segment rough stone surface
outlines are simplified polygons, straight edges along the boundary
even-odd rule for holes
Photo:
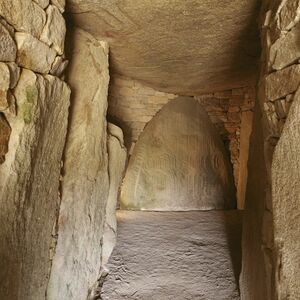
[[[121,207],[126,209],[165,210],[218,209],[230,208],[235,207],[233,178],[230,168],[229,161],[220,138],[210,122],[208,116],[199,103],[191,97],[179,97],[164,106],[162,110],[153,118],[141,135],[136,145],[128,166],[121,193]]]
[[[265,188],[267,184],[267,177],[265,160],[262,154],[264,151],[264,142],[262,132],[262,114],[257,103],[254,115],[253,126],[253,130],[250,142],[250,148],[248,170],[248,180],[244,213],[243,215],[242,262],[242,270],[240,280],[241,299],[246,300],[262,300],[273,299],[267,297],[267,283],[266,273],[264,267],[265,263],[263,250],[267,248],[262,246],[262,232],[265,203]],[[273,224],[268,224],[270,232]]]
[[[237,190],[237,200],[238,206],[237,204],[238,209],[244,209],[245,205],[245,201],[246,191],[248,176],[248,163],[249,153],[250,137],[252,130],[253,113],[251,110],[242,112],[241,121],[240,143],[239,148],[240,148],[239,165],[239,174]]]
[[[10,89],[14,89],[17,84],[20,76],[20,69],[16,63],[12,62],[11,63],[7,63],[8,69],[9,67],[10,77]]]
[[[166,104],[177,97],[177,95],[160,92],[145,86],[135,80],[118,76],[113,76],[110,84],[109,95],[108,119],[120,126],[124,132],[125,144],[131,156],[135,145],[141,133],[147,124],[161,109]],[[216,92],[195,97],[203,106],[207,112],[212,122],[221,136],[227,151],[230,152],[230,156],[233,167],[235,183],[238,188],[240,153],[240,136],[242,117],[243,113],[253,110],[256,95],[254,86],[241,88]]]
[[[256,19],[259,6],[257,0],[228,0],[224,1],[212,0],[207,1],[197,0],[184,1],[180,0],[166,1],[107,0],[103,1],[93,0],[70,0],[67,7],[72,14],[75,23],[92,34],[100,40],[104,39],[109,42],[111,52],[112,72],[139,80],[158,90],[181,95],[191,95],[249,85],[249,82],[255,82],[256,76],[256,63],[259,53],[259,42]]]
[[[49,0],[32,0],[34,1],[40,6],[44,9],[49,5]]]
[[[0,61],[0,111],[2,111],[6,109],[9,106],[8,101],[8,90],[10,86],[10,72],[8,67],[5,63],[1,63]]]
[[[5,117],[1,112],[0,114],[0,164],[2,164],[5,160],[5,156],[8,151],[8,146],[9,138],[11,133],[11,129]]]
[[[286,68],[277,72],[272,73],[266,76],[265,81],[265,92],[267,100],[273,101],[277,99],[281,98],[296,91],[300,83],[300,65],[296,64]]]
[[[53,76],[42,77],[24,69],[15,91],[18,107],[18,116],[8,120],[12,129],[9,145],[9,151],[6,156],[6,161],[0,166],[0,196],[1,200],[0,215],[0,253],[1,261],[0,276],[1,280],[0,293],[0,299],[10,299],[39,300],[44,299],[48,279],[50,263],[49,253],[52,246],[52,231],[56,221],[59,202],[59,182],[62,154],[66,132],[70,91],[66,84]]]
[[[64,174],[62,186],[62,194],[58,225],[58,239],[55,254],[53,260],[51,274],[47,292],[47,300],[53,300],[61,299],[68,300],[79,300],[86,299],[90,288],[94,285],[98,278],[101,262],[101,248],[105,217],[105,210],[109,189],[106,123],[107,97],[109,80],[108,67],[108,56],[106,51],[99,42],[83,31],[75,29],[71,36],[73,41],[68,78],[73,94],[71,101],[72,107],[69,123],[69,129],[65,151]]]
[[[210,300],[239,300],[238,288],[235,279],[235,272],[238,276],[240,265],[240,255],[241,215],[238,211],[224,212],[167,212],[159,213],[118,211],[118,236],[117,245],[108,264],[110,272],[104,283],[101,294],[103,300],[156,300],[160,299],[173,300],[193,299]]]
[[[47,21],[40,38],[41,42],[42,41],[53,48],[60,56],[64,53],[64,47],[66,31],[66,27],[64,18],[57,7],[53,5],[49,5],[46,11],[47,15]]]
[[[109,192],[106,209],[105,218],[105,223],[103,239],[102,265],[106,264],[116,243],[116,237],[117,225],[116,214],[117,202],[119,194],[119,189],[121,185],[124,174],[126,161],[127,157],[127,153],[126,149],[124,145],[123,137],[123,133],[121,129],[113,124],[109,123],[108,126],[108,146],[109,168]]]
[[[297,61],[300,57],[300,48],[299,44],[300,28],[300,24],[295,27],[285,35],[280,38],[271,46],[270,51],[270,59],[272,67],[277,70],[281,69]]]
[[[278,299],[300,299],[300,283],[298,279],[300,278],[300,258],[299,254],[300,250],[300,214],[299,210],[300,202],[300,188],[299,184],[300,180],[300,172],[299,174],[300,164],[299,158],[300,150],[299,144],[300,134],[300,88],[296,94],[287,119],[280,139],[275,150],[272,163],[272,191],[273,203],[275,246],[277,256],[276,283]]]
[[[280,23],[280,29],[283,30],[288,30],[292,28],[299,20],[300,12],[300,4],[299,0],[290,0],[286,1],[282,1],[282,6],[281,4],[279,13]]]
[[[240,165],[245,162],[240,161],[241,135],[241,129],[243,117],[243,114],[252,110],[254,106],[256,96],[255,95],[255,89],[251,87],[242,88],[222,91],[203,95],[195,97],[204,108],[208,114],[211,120],[221,137],[226,149],[230,154],[231,162],[233,166],[233,172],[236,186],[239,190],[239,185],[243,185],[244,179],[239,181],[240,173]],[[237,200],[239,204],[239,199],[237,199]]]
[[[12,62],[16,60],[17,47],[14,41],[6,27],[0,23],[0,61],[7,62]]]
[[[52,75],[60,77],[65,71],[68,65],[69,61],[62,58],[63,57],[57,56],[55,59],[55,60],[50,71],[50,72]]]
[[[56,52],[45,44],[32,36],[32,35],[25,33],[16,33],[15,37],[17,44],[18,49],[17,60],[18,64],[23,67],[30,69],[36,72],[44,74],[49,72],[54,61],[56,56]]]
[[[131,154],[135,144],[147,123],[151,120],[162,107],[171,100],[176,98],[176,95],[160,92],[145,86],[138,82],[138,81],[123,77],[117,76],[113,76],[110,84],[109,93],[109,103],[108,114],[110,119],[121,127],[124,131],[125,145]]]
[[[37,38],[39,38],[45,24],[46,20],[46,14],[42,8],[37,4],[31,0],[15,0],[11,1],[5,0],[0,0],[0,15],[5,18],[8,23],[14,26],[17,31],[26,32],[31,34]]]
[[[66,3],[66,0],[51,0],[51,3],[59,8],[62,13],[64,12]]]

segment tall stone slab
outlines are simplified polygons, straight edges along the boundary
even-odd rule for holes
[[[51,259],[50,254],[53,243],[52,233],[56,223],[59,204],[59,183],[62,154],[66,136],[70,90],[68,86],[58,78],[48,75],[44,77],[36,74],[24,68],[15,91],[15,95],[18,108],[18,116],[8,119],[11,129],[8,151],[5,162],[0,167],[0,264],[0,298],[14,300],[18,299],[31,300],[39,300],[44,299],[47,285]]]
[[[299,174],[300,164],[299,158],[300,152],[300,146],[299,142],[300,136],[300,89],[298,89],[293,102],[280,139],[275,150],[272,163],[272,188],[273,206],[274,228],[274,239],[276,255],[276,278],[277,295],[278,299],[300,299],[300,258],[299,254],[300,248],[300,215],[299,211],[300,201],[300,172]]]
[[[103,241],[102,266],[104,266],[108,261],[109,258],[116,243],[117,233],[117,221],[116,216],[117,202],[120,190],[120,188],[124,174],[127,157],[127,153],[126,149],[124,145],[124,139],[122,129],[113,124],[109,122],[108,127],[108,143],[109,165],[109,177],[110,181],[109,192],[106,209],[105,222]]]
[[[58,225],[58,238],[47,294],[47,300],[54,300],[60,299],[69,300],[79,300],[86,299],[89,291],[97,280],[100,269],[106,204],[109,191],[108,159],[107,148],[107,129],[106,118],[108,85],[109,81],[108,62],[108,53],[107,44],[99,42],[82,30],[75,29],[71,35],[72,45],[68,81],[72,89],[71,110],[65,155],[64,173],[62,187],[62,197]]]
[[[187,97],[180,97],[168,103],[148,124],[136,145],[127,170],[121,193],[121,207],[125,209],[146,210],[202,210],[231,208],[235,207],[235,201],[232,172],[230,167],[229,160],[219,136],[215,130],[207,114],[195,99]]]

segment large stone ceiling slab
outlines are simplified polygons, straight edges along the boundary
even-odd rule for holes
[[[72,13],[72,17],[75,23],[92,34],[97,38],[106,40],[110,43],[111,51],[111,64],[113,72],[142,81],[146,84],[160,90],[178,94],[191,95],[246,85],[255,80],[256,74],[256,64],[259,53],[259,37],[257,29],[257,15],[259,8],[259,0],[127,0],[68,0],[68,11]]]

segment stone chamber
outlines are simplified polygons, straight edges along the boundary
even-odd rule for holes
[[[294,0],[168,0],[0,0],[0,299],[13,300],[135,300],[197,299],[202,300],[300,300],[300,77],[300,0]]]

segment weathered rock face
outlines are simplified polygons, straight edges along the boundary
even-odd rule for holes
[[[72,49],[71,62],[68,72],[68,81],[73,92],[71,112],[65,154],[64,174],[62,188],[62,196],[58,225],[58,238],[47,294],[47,299],[52,300],[62,299],[67,300],[79,300],[86,299],[89,290],[98,279],[101,264],[102,240],[104,229],[105,211],[109,188],[106,123],[107,98],[109,78],[108,69],[108,50],[106,44],[98,42],[87,33],[76,28],[72,34]]]
[[[45,44],[31,35],[26,33],[16,33],[15,38],[17,43],[18,49],[18,54],[17,61],[20,66],[27,68],[39,73],[47,73],[49,72],[54,61],[56,56],[56,52],[50,48]]]
[[[0,297],[4,299],[44,299],[50,264],[49,250],[52,246],[52,232],[56,221],[59,204],[59,182],[61,163],[61,159],[66,133],[70,91],[67,85],[58,78],[48,75],[44,77],[35,74],[31,71],[24,69],[15,91],[15,95],[18,108],[18,115],[8,119],[12,130],[5,162],[0,166],[0,187],[1,209],[0,254],[1,260],[0,277],[2,282],[0,290]]]
[[[195,97],[204,108],[208,114],[211,120],[221,137],[226,149],[230,154],[230,159],[233,166],[233,172],[235,184],[237,188],[237,207],[242,210],[244,206],[245,191],[245,187],[247,180],[247,166],[249,147],[249,132],[251,132],[252,127],[251,116],[255,101],[255,89],[252,87],[245,87],[243,88],[221,91]]]
[[[298,161],[299,151],[298,147],[299,133],[299,107],[298,93],[294,96],[300,84],[299,45],[300,4],[298,0],[284,1],[267,1],[263,2],[262,18],[261,22],[262,26],[261,32],[263,49],[262,57],[261,75],[258,92],[258,98],[262,114],[262,121],[259,129],[255,130],[255,134],[252,139],[260,150],[252,150],[250,165],[259,164],[255,170],[251,169],[246,202],[247,209],[245,214],[243,252],[244,253],[241,292],[243,300],[262,299],[296,299],[300,298],[299,275],[299,255],[300,247],[298,241],[300,240],[299,221]],[[264,159],[260,156],[264,152]],[[289,112],[292,104],[293,110]]]
[[[273,202],[274,224],[275,247],[278,268],[276,273],[277,293],[278,299],[300,299],[300,283],[298,279],[300,278],[300,259],[299,255],[300,247],[300,220],[299,216],[300,204],[300,188],[299,184],[300,180],[300,172],[299,174],[300,164],[299,158],[300,150],[299,144],[300,134],[300,89],[298,89],[293,102],[280,139],[275,150],[272,163],[272,194]]]
[[[61,162],[67,128],[70,91],[68,85],[59,78],[48,74],[62,75],[63,49],[64,37],[53,30],[56,24],[44,10],[47,6],[50,11],[49,0],[16,0],[12,1],[0,0],[0,127],[0,279],[0,298],[12,300],[45,300],[51,265],[52,253],[55,247],[56,227],[60,202],[60,191]],[[54,39],[51,45],[41,41],[41,32],[48,32],[48,28],[52,30],[48,36]],[[54,45],[58,38],[60,40],[61,52]],[[61,32],[65,32],[65,25],[62,21],[59,25]],[[62,15],[55,14],[57,18],[63,19]],[[54,60],[56,72],[52,72]]]
[[[114,72],[128,77],[140,80],[158,90],[181,95],[191,95],[248,85],[256,77],[255,68],[259,45],[256,18],[259,1],[255,0],[230,0],[222,1],[212,0],[206,1],[198,0],[180,1],[182,0],[165,1],[107,0],[103,1],[93,0],[70,0],[67,7],[72,14],[75,23],[98,38],[107,40],[110,44],[112,60],[112,67]]]
[[[126,209],[165,210],[220,209],[235,207],[233,180],[228,159],[220,139],[202,106],[194,98],[179,97],[166,105],[149,123],[137,142],[126,173],[121,193],[121,207]]]
[[[119,189],[123,178],[127,156],[127,152],[124,145],[123,134],[122,130],[118,127],[110,123],[108,125],[108,144],[109,170],[109,192],[106,209],[105,218],[105,223],[103,239],[102,266],[106,264],[116,243],[116,235],[117,225],[116,214],[117,202],[119,194]]]
[[[49,5],[46,11],[47,17],[47,21],[40,38],[45,43],[49,46],[53,46],[51,47],[60,55],[64,54],[64,46],[66,31],[65,21],[58,7],[57,7],[53,5]]]
[[[5,114],[0,113],[0,164],[4,162],[5,158],[5,155],[8,151],[8,146],[11,129],[4,115]]]
[[[42,32],[44,26],[46,22],[46,14],[44,10],[37,4],[31,0],[17,0],[13,1],[1,0],[0,3],[0,15],[5,18],[7,22],[13,26],[16,30],[22,32],[26,32],[32,35],[37,38],[39,38]]]
[[[8,30],[7,30],[5,26],[0,23],[0,61],[5,61],[3,62],[10,61],[15,61],[16,57],[17,50],[16,45]]]
[[[262,154],[264,150],[264,142],[261,128],[262,128],[262,117],[258,103],[255,110],[255,118],[253,122],[253,131],[250,142],[249,164],[248,185],[246,197],[246,202],[243,220],[243,238],[242,242],[243,254],[243,259],[242,270],[240,278],[241,294],[241,299],[246,300],[261,300],[272,299],[267,297],[267,284],[265,268],[263,267],[265,263],[264,258],[264,252],[262,246],[262,232],[265,204],[265,199],[266,195],[265,190],[267,183],[267,177],[265,160]],[[271,227],[270,232],[272,233]]]

